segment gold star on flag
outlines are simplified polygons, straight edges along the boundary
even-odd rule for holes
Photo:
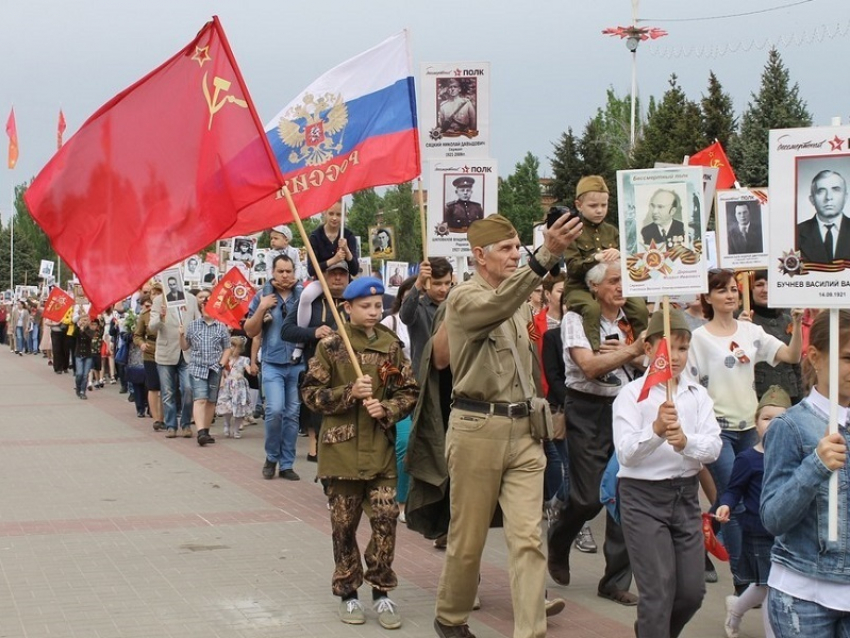
[[[211,60],[209,53],[209,46],[203,47],[197,47],[196,45],[196,50],[191,59],[199,62],[199,66],[202,67],[204,63]]]

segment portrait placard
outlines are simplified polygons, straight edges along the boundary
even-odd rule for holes
[[[387,294],[396,295],[399,287],[408,276],[408,262],[394,261],[388,261],[385,266],[384,277],[384,283]]]
[[[201,264],[200,258],[196,255],[191,255],[183,261],[183,273],[186,282],[193,283],[200,283],[202,275]]]
[[[216,264],[208,262],[205,262],[201,267],[202,272],[201,281],[201,287],[206,288],[212,287],[218,281],[218,268]]]
[[[455,158],[481,158],[490,156],[490,62],[457,62],[453,63],[422,63],[420,69],[420,84],[421,92],[419,118],[424,159]]]
[[[706,222],[704,228],[707,227],[707,220],[709,219],[714,204],[720,168],[716,167],[702,166],[703,170],[703,197],[707,207],[705,214]],[[660,162],[655,162],[654,168],[662,168],[680,166],[679,164]]]
[[[41,260],[40,262],[39,277],[45,279],[50,278],[53,274],[54,269],[55,265],[55,262],[48,260]]]
[[[160,273],[161,280],[163,284],[163,290],[165,295],[166,305],[169,307],[180,307],[185,305],[185,289],[183,284],[184,278],[180,267],[174,267],[165,270]]]
[[[769,173],[771,197],[771,223],[769,229],[769,306],[779,308],[802,307],[824,308],[847,307],[850,296],[850,212],[847,205],[847,180],[850,176],[850,126],[770,130],[769,139]]]
[[[383,260],[390,259],[394,259],[396,255],[396,240],[395,227],[387,225],[381,225],[379,226],[373,226],[368,228],[369,237],[370,259],[378,259]]]
[[[683,167],[617,171],[617,180],[621,250],[621,260],[623,271],[623,295],[628,296],[679,295],[705,292],[707,285],[706,263],[702,246],[706,220],[704,200],[702,167]]]
[[[427,216],[428,240],[428,255],[450,257],[471,254],[466,234],[469,225],[476,220],[498,212],[498,175],[496,160],[483,159],[472,162],[434,161],[429,163],[429,204]]]
[[[716,220],[719,265],[723,268],[754,270],[768,268],[768,239],[769,213],[768,192],[766,188],[744,188],[717,191]]]
[[[269,257],[270,249],[256,249],[253,264],[251,270],[251,274],[250,281],[255,283],[267,280],[266,279],[270,268]]]
[[[245,237],[234,237],[232,241],[232,246],[230,258],[232,260],[250,264],[254,261],[255,239],[251,237]]]
[[[359,266],[359,270],[358,277],[368,276],[367,277],[372,276],[372,261],[370,257],[360,257],[358,260]]]

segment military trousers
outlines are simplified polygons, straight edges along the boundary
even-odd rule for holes
[[[503,512],[504,530],[509,557],[509,569],[514,617],[514,638],[539,638],[546,635],[545,596],[546,561],[542,547],[541,527],[545,454],[541,443],[531,439],[529,418],[511,418],[452,409],[446,440],[446,455],[450,481],[450,501],[451,515],[446,556],[437,594],[436,617],[442,624],[455,626],[467,623],[477,591],[480,563],[490,524],[498,502]]]
[[[397,577],[392,567],[395,551],[397,522],[399,511],[396,499],[396,479],[377,478],[370,481],[329,479],[327,490],[330,507],[333,553],[335,566],[332,578],[332,591],[335,596],[344,597],[356,591],[365,581],[373,588],[388,591],[397,587]],[[364,574],[356,533],[364,510],[368,513],[372,534],[363,557],[367,566]]]

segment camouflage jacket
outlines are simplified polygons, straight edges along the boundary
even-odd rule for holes
[[[379,324],[374,327],[378,338],[371,342],[362,330],[345,323],[344,328],[349,335],[363,373],[373,379],[374,398],[379,398],[388,415],[379,421],[370,417],[360,401],[351,396],[351,391],[356,375],[341,337],[336,333],[320,340],[314,357],[310,361],[301,389],[304,402],[310,409],[324,415],[319,437],[318,477],[357,480],[397,477],[394,440],[396,423],[413,411],[418,397],[419,389],[413,376],[410,363],[404,356],[401,342],[391,330]]]

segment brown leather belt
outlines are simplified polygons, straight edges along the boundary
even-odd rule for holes
[[[520,418],[529,416],[529,402],[509,403],[494,403],[472,400],[464,398],[455,398],[452,404],[453,408],[487,414],[511,418]]]

